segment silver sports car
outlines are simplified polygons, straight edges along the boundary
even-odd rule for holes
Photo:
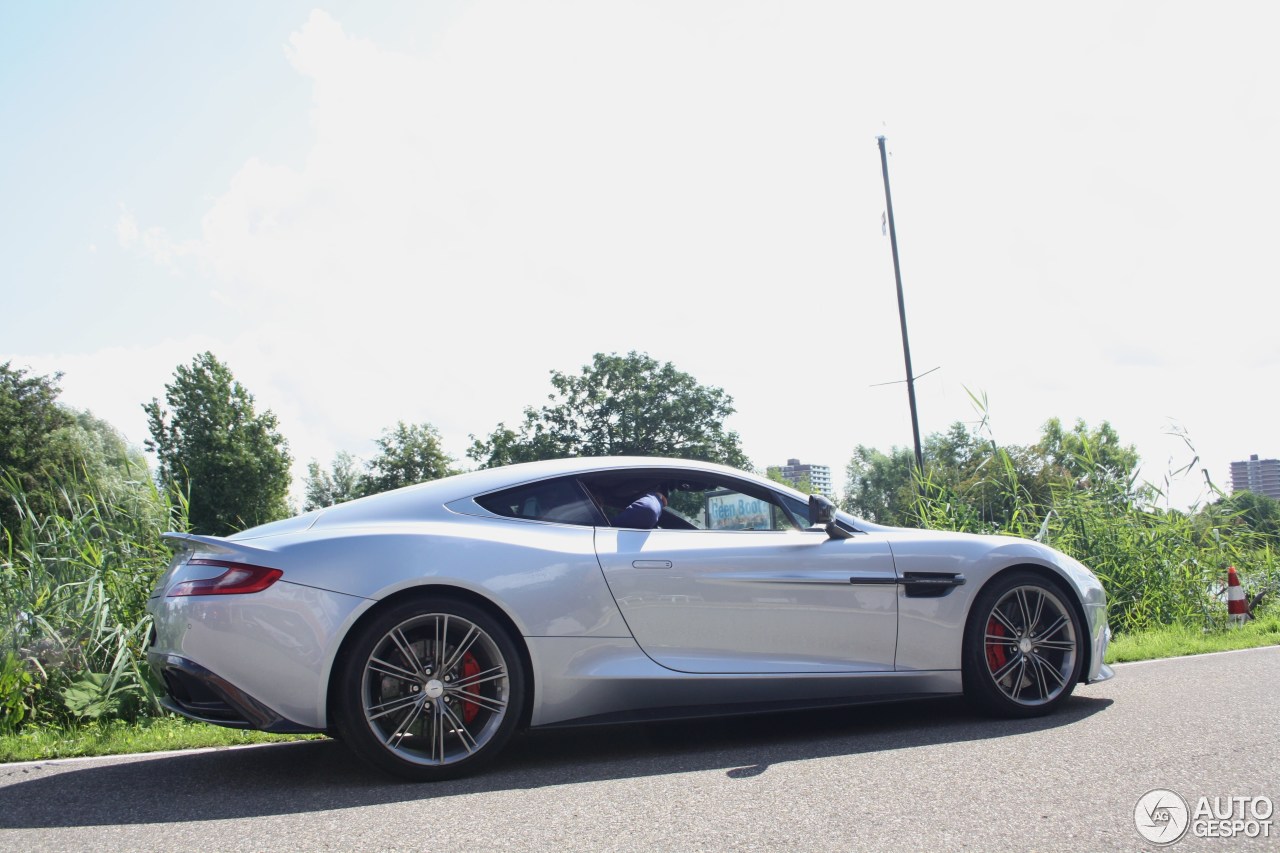
[[[152,594],[151,666],[167,688],[166,706],[187,717],[226,726],[281,732],[330,732],[373,765],[411,779],[442,779],[473,771],[496,756],[517,729],[797,709],[963,693],[987,712],[1014,717],[1047,713],[1065,702],[1076,684],[1112,677],[1103,659],[1109,637],[1104,590],[1095,575],[1074,559],[1033,541],[884,527],[836,511],[831,502],[734,469],[685,459],[581,457],[476,471],[357,500],[225,537],[167,534],[178,551]]]

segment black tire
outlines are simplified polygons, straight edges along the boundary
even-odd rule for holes
[[[359,628],[344,651],[335,683],[336,726],[342,740],[355,754],[378,769],[415,781],[445,780],[475,772],[495,758],[513,734],[523,712],[526,673],[517,646],[505,626],[481,607],[449,598],[406,600],[385,609]]]
[[[972,607],[966,627],[962,663],[965,696],[982,711],[1002,717],[1024,718],[1049,714],[1067,701],[1079,679],[1087,640],[1070,593],[1061,584],[1033,572],[1017,570],[997,577],[980,592]]]

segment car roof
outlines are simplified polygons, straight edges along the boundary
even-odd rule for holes
[[[422,483],[340,504],[320,511],[313,524],[317,526],[358,524],[365,521],[416,520],[440,513],[444,505],[454,501],[552,477],[632,469],[674,468],[733,476],[781,487],[749,472],[710,462],[663,457],[616,456],[612,457],[579,457],[537,461],[472,471]]]

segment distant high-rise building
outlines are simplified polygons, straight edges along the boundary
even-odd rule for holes
[[[1280,460],[1274,459],[1260,460],[1257,454],[1252,454],[1248,461],[1232,461],[1231,466],[1232,492],[1248,491],[1275,499],[1280,501]]]
[[[775,470],[783,477],[795,483],[799,483],[807,479],[814,493],[819,493],[833,499],[835,495],[833,490],[830,467],[823,465],[801,464],[799,459],[793,458],[788,460],[786,466],[777,466],[770,470]]]

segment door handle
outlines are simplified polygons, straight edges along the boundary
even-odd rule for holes
[[[640,569],[669,569],[673,567],[672,561],[666,560],[637,560],[632,563],[633,568]]]

